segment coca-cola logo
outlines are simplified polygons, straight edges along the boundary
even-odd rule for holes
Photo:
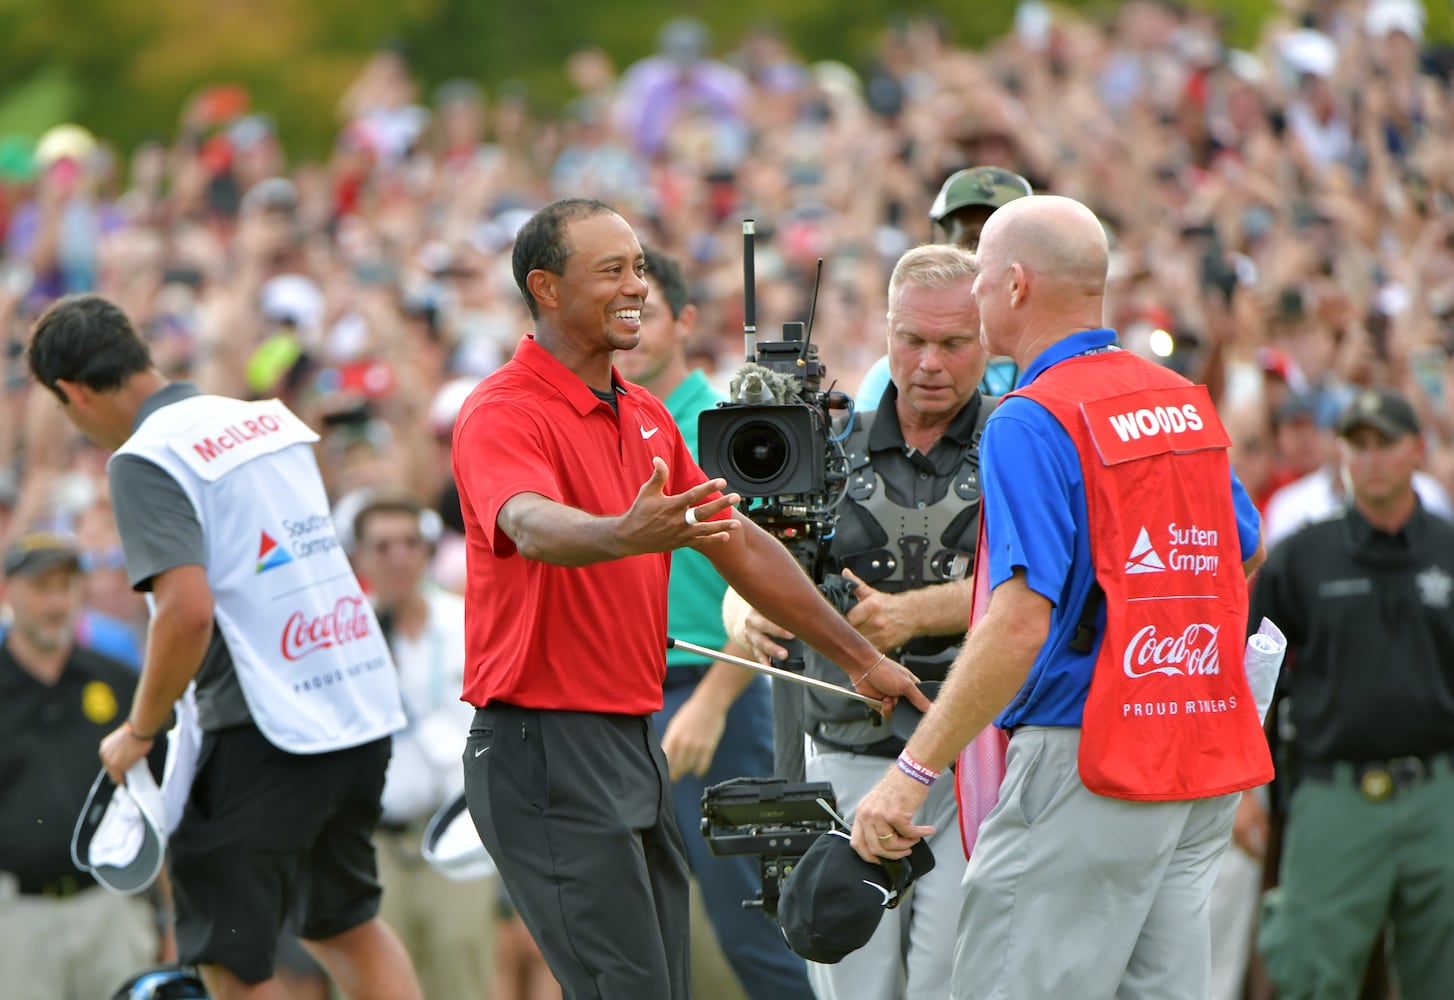
[[[295,611],[285,623],[281,641],[281,652],[288,661],[297,661],[319,650],[344,645],[369,634],[370,620],[365,599],[361,596],[346,596],[338,599],[332,609],[311,617],[301,611]]]
[[[1123,666],[1125,675],[1131,678],[1143,678],[1157,673],[1167,675],[1206,675],[1219,673],[1218,628],[1204,623],[1188,624],[1180,635],[1160,635],[1154,624],[1144,626],[1136,633],[1124,651]]]

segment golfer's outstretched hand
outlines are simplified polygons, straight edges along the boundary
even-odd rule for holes
[[[633,504],[620,518],[619,534],[630,541],[637,554],[670,551],[684,546],[706,544],[725,540],[742,526],[733,518],[711,519],[740,502],[740,495],[726,492],[712,501],[707,498],[725,488],[727,481],[720,479],[710,480],[679,494],[667,494],[665,489],[669,480],[669,470],[664,460],[657,456],[653,461],[653,472],[641,487]]]

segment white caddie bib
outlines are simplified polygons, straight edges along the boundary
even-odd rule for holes
[[[206,574],[213,593],[216,621],[226,642],[253,720],[270,742],[289,753],[319,753],[360,745],[397,731],[405,725],[393,661],[377,621],[338,540],[311,446],[319,437],[278,400],[247,402],[216,396],[197,396],[163,407],[149,417],[117,453],[143,457],[164,469],[186,492],[203,527],[207,553]]]

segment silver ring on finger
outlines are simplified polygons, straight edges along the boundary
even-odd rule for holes
[[[685,509],[685,521],[687,525],[696,525],[698,521],[696,513],[696,508],[690,506]]]

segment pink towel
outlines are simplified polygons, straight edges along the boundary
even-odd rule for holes
[[[979,733],[958,755],[956,766],[956,796],[966,859],[971,855],[981,822],[996,805],[1005,769],[1005,761],[1008,739],[1004,732],[991,725]],[[988,559],[984,509],[982,504],[974,571],[974,588],[970,618],[971,629],[987,610],[990,596]]]
[[[956,766],[956,792],[965,856],[970,857],[976,841],[980,824],[997,803],[1001,783],[1005,773],[1005,759],[1008,740],[1003,731],[991,725],[979,733],[958,755]]]

